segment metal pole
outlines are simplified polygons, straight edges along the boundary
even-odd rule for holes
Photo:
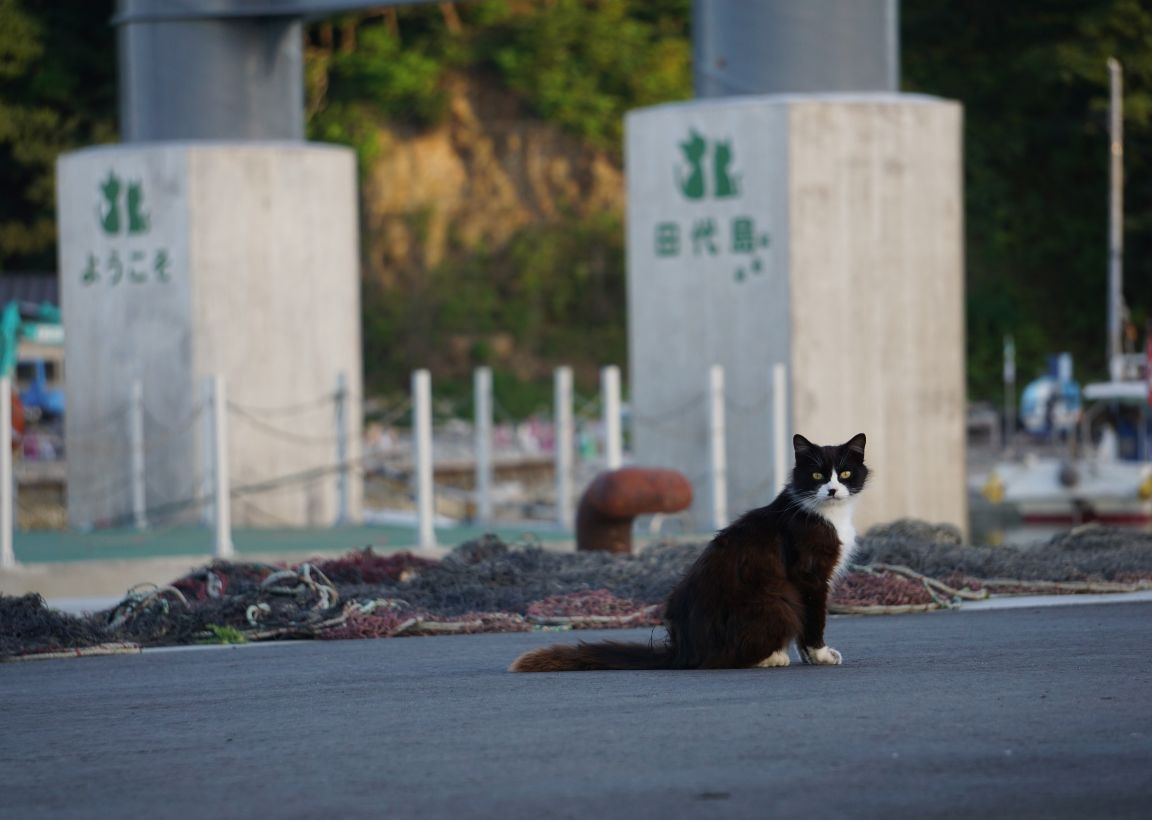
[[[1115,381],[1123,379],[1121,352],[1121,321],[1123,309],[1122,282],[1123,226],[1123,114],[1121,65],[1112,57],[1107,62],[1110,78],[1109,132],[1110,140],[1108,272],[1108,346],[1110,378]]]
[[[215,549],[214,553],[217,558],[231,558],[234,554],[231,532],[230,507],[230,486],[227,444],[227,411],[225,382],[222,376],[217,375],[212,378],[213,459],[214,479],[215,537]]]
[[[11,380],[4,376],[0,381],[0,437],[2,441],[0,449],[0,568],[11,569],[16,567],[13,544],[14,521],[13,486]]]
[[[492,420],[493,394],[491,369],[487,367],[478,367],[474,373],[475,488],[477,509],[476,514],[478,521],[485,524],[492,522],[493,515],[491,489],[492,485],[493,459],[492,450]]]
[[[1011,446],[1015,429],[1015,395],[1016,373],[1016,355],[1014,341],[1012,335],[1006,335],[1004,343],[1004,383],[1005,387],[1004,404],[1003,447],[1006,452]]]
[[[143,531],[147,526],[145,511],[145,468],[143,410],[143,390],[141,381],[137,379],[132,381],[129,408],[129,425],[131,464],[131,482],[133,517],[135,528]]]
[[[775,363],[772,368],[773,438],[773,474],[777,493],[788,484],[790,479],[788,471],[790,449],[788,443],[787,390],[787,371],[784,363]]]
[[[605,462],[607,470],[615,470],[622,466],[622,446],[620,400],[620,372],[618,366],[605,366],[601,371],[602,414],[605,433]]]
[[[337,506],[336,525],[342,525],[347,523],[349,516],[349,473],[350,467],[348,461],[348,425],[347,380],[345,372],[338,372],[337,377],[337,384],[334,402],[335,408],[335,423],[338,472],[336,476]]]
[[[412,374],[412,386],[414,413],[414,443],[417,517],[418,521],[418,541],[420,549],[435,549],[436,543],[433,520],[434,516],[431,396],[430,375],[427,370],[419,369]]]
[[[573,466],[574,462],[573,445],[573,373],[570,367],[562,366],[555,369],[554,376],[554,428],[555,469],[557,512],[557,521],[562,528],[571,529],[574,521],[573,510]]]
[[[724,370],[721,365],[713,365],[709,372],[709,393],[708,415],[710,454],[709,484],[711,496],[712,527],[717,530],[728,525],[726,466]]]

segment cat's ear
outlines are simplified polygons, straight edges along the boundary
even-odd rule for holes
[[[859,433],[849,440],[843,447],[863,461],[866,438],[865,433]]]
[[[794,450],[797,454],[804,451],[814,449],[816,446],[800,434],[795,434],[793,440]]]

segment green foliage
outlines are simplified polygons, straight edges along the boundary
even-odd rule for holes
[[[21,9],[15,0],[0,0],[0,79],[20,78],[43,51],[40,28],[31,16]]]
[[[206,629],[212,634],[213,638],[204,642],[207,644],[244,644],[248,642],[247,637],[239,630],[230,626],[224,626],[213,624],[206,624]]]
[[[311,137],[355,146],[367,164],[379,149],[373,142],[373,125],[385,120],[423,127],[439,122],[445,114],[444,82],[451,69],[491,68],[542,117],[602,148],[619,152],[623,115],[632,108],[691,96],[691,50],[687,34],[689,0],[631,1],[622,0],[558,0],[548,3],[481,2],[453,5],[456,23],[448,27],[443,12],[418,6],[390,16],[367,13],[343,17],[338,38],[330,22],[312,26],[307,67]]]
[[[355,50],[333,54],[330,64],[330,98],[338,102],[365,102],[386,118],[404,116],[422,124],[436,122],[443,113],[444,96],[439,88],[441,64],[418,46],[406,48],[385,27],[364,27]]]
[[[503,19],[493,20],[479,52],[499,70],[509,87],[521,94],[542,118],[555,122],[601,148],[619,149],[624,115],[628,109],[691,96],[691,48],[687,36],[688,3],[633,4],[622,0],[558,0],[537,6],[533,13],[507,14]]]
[[[372,282],[366,282],[363,296],[366,379],[377,389],[403,390],[409,369],[433,364],[432,359],[439,356],[437,372],[462,379],[473,366],[488,365],[507,370],[512,364],[494,353],[492,339],[499,334],[514,340],[524,376],[516,378],[527,383],[548,373],[549,363],[578,361],[593,363],[624,362],[625,340],[624,231],[619,215],[597,215],[590,218],[530,226],[520,230],[502,249],[466,254],[431,271],[422,283],[407,290],[399,300],[397,293]],[[451,351],[453,337],[471,340],[464,360],[446,361],[444,352]],[[519,390],[509,381],[508,390]]]
[[[585,343],[583,350],[623,356],[623,352],[613,350],[611,329],[622,327],[624,320],[624,249],[622,224],[618,215],[594,215],[586,220],[538,226],[518,233],[502,253],[508,275],[497,287],[496,309],[487,321],[546,354],[563,354],[555,329],[559,323],[572,322],[578,326]],[[594,338],[601,334],[600,345]]]
[[[505,368],[495,366],[492,373],[493,392],[497,405],[493,413],[497,423],[525,420],[533,416],[547,418],[552,415],[554,383],[551,374],[524,378]],[[457,376],[436,380],[435,386],[438,408],[444,418],[471,418],[474,414],[474,389],[471,377]]]
[[[313,139],[347,145],[357,150],[362,169],[367,169],[379,154],[378,129],[386,121],[403,121],[421,127],[433,125],[444,117],[446,100],[442,87],[445,60],[429,51],[444,51],[425,41],[406,46],[384,25],[357,25],[354,17],[347,22],[346,32],[356,31],[355,47],[336,49],[310,48],[306,73],[309,98],[309,136]]]
[[[902,5],[903,72],[906,88],[957,99],[965,105],[966,195],[969,390],[974,399],[999,397],[1002,337],[1015,335],[1021,381],[1043,372],[1045,354],[1068,350],[1074,354],[1080,380],[1105,377],[1106,334],[1108,141],[1106,118],[1108,95],[1107,57],[1114,56],[1123,64],[1125,77],[1126,187],[1125,293],[1135,321],[1142,324],[1152,304],[1152,155],[1148,151],[1152,128],[1152,8],[1140,0],[1101,0],[988,3],[977,0],[920,0]]]
[[[0,0],[0,192],[0,270],[30,269],[51,270],[55,263],[55,161],[61,153],[90,144],[111,141],[114,136],[115,88],[114,35],[107,23],[113,12],[112,0],[95,0],[83,3],[62,3],[45,0]]]

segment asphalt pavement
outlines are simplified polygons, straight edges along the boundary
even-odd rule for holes
[[[827,637],[845,656],[844,666],[717,671],[508,674],[504,669],[519,652],[547,643],[600,636],[646,640],[650,631],[515,634],[255,645],[246,647],[153,651],[138,655],[0,665],[0,816],[7,818],[431,817],[444,818],[734,818],[1149,817],[1152,806],[1152,602],[881,617],[835,617]]]

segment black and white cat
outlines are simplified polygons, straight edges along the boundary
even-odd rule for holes
[[[865,435],[861,433],[839,446],[817,446],[798,434],[794,438],[795,464],[791,481],[771,504],[748,512],[716,535],[669,596],[664,617],[668,640],[662,645],[610,642],[556,645],[527,652],[514,661],[510,670],[516,672],[542,672],[574,670],[777,667],[789,665],[788,646],[795,641],[801,659],[808,664],[839,665],[843,656],[824,642],[829,588],[848,565],[857,537],[851,520],[856,500],[869,475],[864,461]]]

